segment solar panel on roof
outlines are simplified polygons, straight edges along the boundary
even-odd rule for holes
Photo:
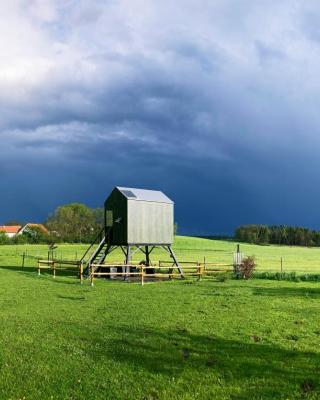
[[[147,201],[151,202],[162,203],[173,204],[173,201],[166,196],[163,192],[154,190],[141,189],[125,187],[116,187],[116,189],[120,191],[127,199],[132,199],[142,201]],[[126,193],[132,193],[131,197]]]
[[[136,198],[136,197],[132,191],[126,190],[121,190],[122,193],[127,197],[132,198]]]

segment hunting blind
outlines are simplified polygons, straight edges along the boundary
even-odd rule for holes
[[[174,203],[165,194],[160,191],[131,188],[115,187],[106,200],[104,204],[104,226],[101,240],[88,262],[88,268],[92,264],[100,265],[103,264],[108,254],[119,246],[125,255],[125,264],[129,266],[133,254],[137,251],[144,253],[146,265],[150,265],[150,255],[154,248],[159,247],[163,249],[169,253],[173,263],[172,268],[178,268],[180,274],[183,275],[183,271],[180,267],[171,247],[173,242],[174,230]]]
[[[173,242],[173,203],[169,198],[159,191],[136,189],[131,189],[116,187],[111,193],[105,202],[105,226],[107,230],[111,227],[110,234],[110,244],[115,245],[171,245]]]

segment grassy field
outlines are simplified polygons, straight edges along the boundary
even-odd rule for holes
[[[283,268],[285,272],[310,273],[320,273],[320,248],[291,247],[287,246],[261,246],[246,244],[241,244],[241,251],[246,255],[254,255],[256,259],[258,271],[263,271],[280,272],[280,259],[283,258]],[[174,250],[179,260],[184,261],[203,261],[205,256],[206,262],[215,262],[231,264],[233,260],[233,253],[236,249],[236,242],[228,241],[212,240],[189,237],[176,236]],[[37,256],[46,257],[47,253],[47,246],[31,245],[21,246],[0,246],[0,265],[21,265],[21,254],[27,250],[28,254]],[[80,258],[85,251],[88,245],[65,245],[61,244],[56,252],[57,257],[72,259]],[[152,261],[165,260],[169,260],[164,252],[156,250],[152,255]],[[110,261],[123,261],[123,256],[120,252],[115,251],[110,256]],[[134,257],[135,261],[141,261],[141,253],[137,253]],[[31,266],[36,263],[32,260],[25,264]]]
[[[171,399],[249,400],[260,399],[320,399],[320,351],[320,285],[315,283],[276,282],[264,280],[217,282],[213,280],[148,283],[143,287],[137,284],[99,280],[92,289],[86,282],[82,287],[74,277],[59,276],[54,281],[50,275],[37,276],[33,268],[2,267],[0,293],[0,399],[139,399],[144,400]]]
[[[219,400],[276,399],[320,399],[320,285],[316,283],[279,282],[263,280],[239,281],[230,279],[224,282],[205,280],[198,282],[194,280],[150,283],[141,288],[140,284],[98,280],[93,288],[86,282],[82,287],[74,276],[59,275],[55,281],[49,273],[37,277],[34,260],[30,260],[21,268],[21,253],[27,249],[29,254],[46,256],[46,246],[0,246],[0,269],[2,284],[0,288],[0,399],[139,399],[143,400],[172,399],[215,399]],[[317,271],[319,250],[271,246],[265,247],[241,245],[244,254],[256,256],[260,268],[272,270],[281,256],[303,269],[307,267]],[[207,261],[231,262],[236,243],[189,238],[176,237],[175,250],[180,259],[195,260],[206,257]],[[85,249],[86,245],[60,245],[57,253],[68,259],[77,258]],[[155,254],[154,259],[163,258],[159,254]],[[119,259],[120,255],[114,254],[113,259]]]

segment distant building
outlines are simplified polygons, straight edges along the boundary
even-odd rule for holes
[[[17,234],[21,234],[26,230],[29,228],[39,228],[43,233],[48,234],[49,232],[45,227],[43,224],[40,224],[28,223],[22,227],[21,228]]]
[[[7,236],[11,238],[18,234],[19,232],[22,228],[22,226],[18,225],[14,225],[16,226],[0,226],[0,232],[4,232]]]
[[[43,233],[47,234],[49,233],[45,226],[41,224],[28,223],[23,226],[19,225],[11,226],[0,226],[0,232],[4,232],[9,238],[15,237],[14,236],[22,234],[23,232],[29,228],[33,228],[36,227],[40,229]]]

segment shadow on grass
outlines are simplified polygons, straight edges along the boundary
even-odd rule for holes
[[[31,273],[37,272],[39,268],[32,266],[24,266],[26,267],[18,266],[0,266],[0,269],[6,270],[10,270],[18,272]],[[77,276],[77,272],[78,272],[76,268],[65,267],[61,268],[57,267],[56,270],[56,274],[62,276]],[[42,269],[41,271],[41,275],[45,275],[45,274],[49,275],[51,274],[52,276],[52,272],[49,268],[47,269]]]
[[[104,340],[97,334],[90,335],[95,341],[87,345],[93,359],[110,358],[119,363],[123,364],[124,369],[128,368],[142,370],[149,374],[156,376],[160,374],[180,381],[185,379],[191,390],[197,390],[197,386],[207,386],[210,391],[210,385],[223,386],[227,393],[234,393],[228,398],[241,400],[254,399],[278,399],[282,398],[299,399],[320,399],[319,376],[320,357],[318,354],[285,349],[261,343],[247,343],[215,337],[193,334],[184,329],[171,331],[135,328],[125,326],[113,333],[116,339]],[[114,326],[106,328],[109,332],[114,330]]]
[[[56,297],[63,299],[75,301],[82,301],[86,299],[84,296],[69,296],[59,295]]]
[[[17,272],[27,278],[35,280],[36,279],[46,278],[50,279],[51,278],[53,282],[57,284],[72,285],[78,285],[80,284],[78,275],[76,270],[72,269],[64,268],[56,270],[56,279],[53,279],[52,271],[48,269],[40,271],[42,272],[39,278],[38,273],[38,269],[35,267],[24,266],[26,267],[18,266],[0,266],[0,269],[4,270],[8,270]],[[62,280],[62,281],[57,278],[72,278],[72,280]]]
[[[26,266],[25,267],[19,266],[4,266],[0,265],[0,269],[7,270],[9,270],[19,272],[21,271],[26,272],[36,272],[37,270],[37,268],[36,267]]]
[[[300,287],[287,287],[271,288],[253,287],[252,289],[254,295],[261,296],[284,297],[305,297],[316,298],[320,297],[320,288]]]

